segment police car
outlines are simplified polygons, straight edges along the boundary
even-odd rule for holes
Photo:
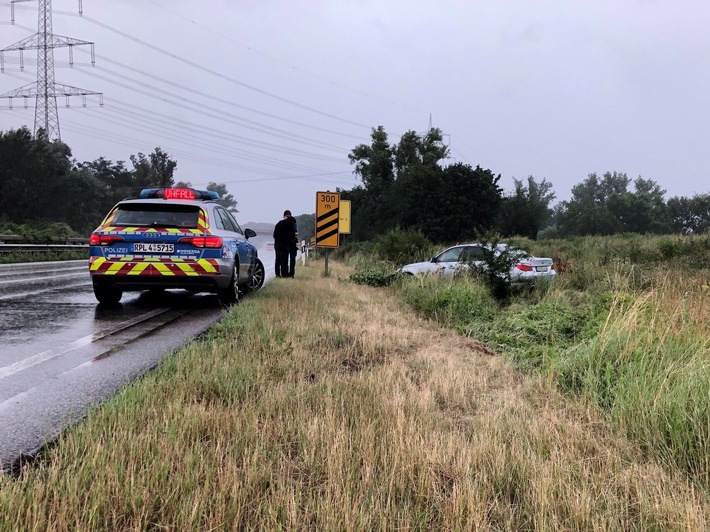
[[[142,190],[139,198],[126,199],[117,203],[90,237],[90,254],[89,267],[95,297],[101,304],[117,304],[121,299],[123,292],[132,291],[175,289],[216,293],[222,302],[229,304],[237,302],[241,294],[259,290],[264,282],[265,272],[255,247],[248,239],[257,235],[252,229],[242,230],[232,214],[218,203],[219,196],[216,192],[182,188],[154,188]]]

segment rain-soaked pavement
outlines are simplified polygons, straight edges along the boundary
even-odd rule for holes
[[[223,315],[224,309],[214,295],[171,290],[157,296],[147,293],[126,293],[118,306],[107,308],[97,304],[92,291],[86,261],[70,261],[56,265],[0,265],[0,465],[6,469],[23,453],[33,453],[67,424],[82,417],[90,406],[108,397],[118,389],[158,363],[162,358],[206,330]],[[260,257],[264,263],[268,280],[273,277],[273,251],[260,248]]]

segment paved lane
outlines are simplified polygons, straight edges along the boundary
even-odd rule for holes
[[[0,463],[5,469],[23,453],[33,452],[69,423],[84,416],[88,407],[107,398],[118,389],[158,363],[164,357],[211,327],[226,311],[214,295],[171,290],[157,296],[146,293],[125,293],[120,305],[108,308],[98,305],[93,295],[86,261],[72,261],[54,265],[25,265],[35,273],[18,274],[24,267],[17,265],[0,265]],[[273,251],[264,246],[258,251],[265,266],[267,282],[274,277]]]

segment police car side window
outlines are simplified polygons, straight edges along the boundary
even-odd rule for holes
[[[224,209],[218,208],[216,211],[222,223],[224,229],[233,232],[237,232],[237,231],[228,214]]]
[[[214,218],[214,222],[217,228],[221,230],[225,230],[225,227],[222,218],[219,213],[219,210],[215,210],[214,213],[215,214]]]
[[[241,234],[243,234],[243,232],[236,220],[229,211],[225,211],[225,212],[228,217],[232,222],[236,228],[236,231]]]

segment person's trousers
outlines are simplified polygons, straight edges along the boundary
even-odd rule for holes
[[[289,276],[289,267],[288,263],[289,259],[289,248],[284,248],[276,247],[275,250],[276,257],[275,260],[275,273],[276,277],[285,277]]]
[[[289,255],[288,276],[290,277],[294,277],[295,273],[296,256],[298,251],[294,248],[289,250]]]

